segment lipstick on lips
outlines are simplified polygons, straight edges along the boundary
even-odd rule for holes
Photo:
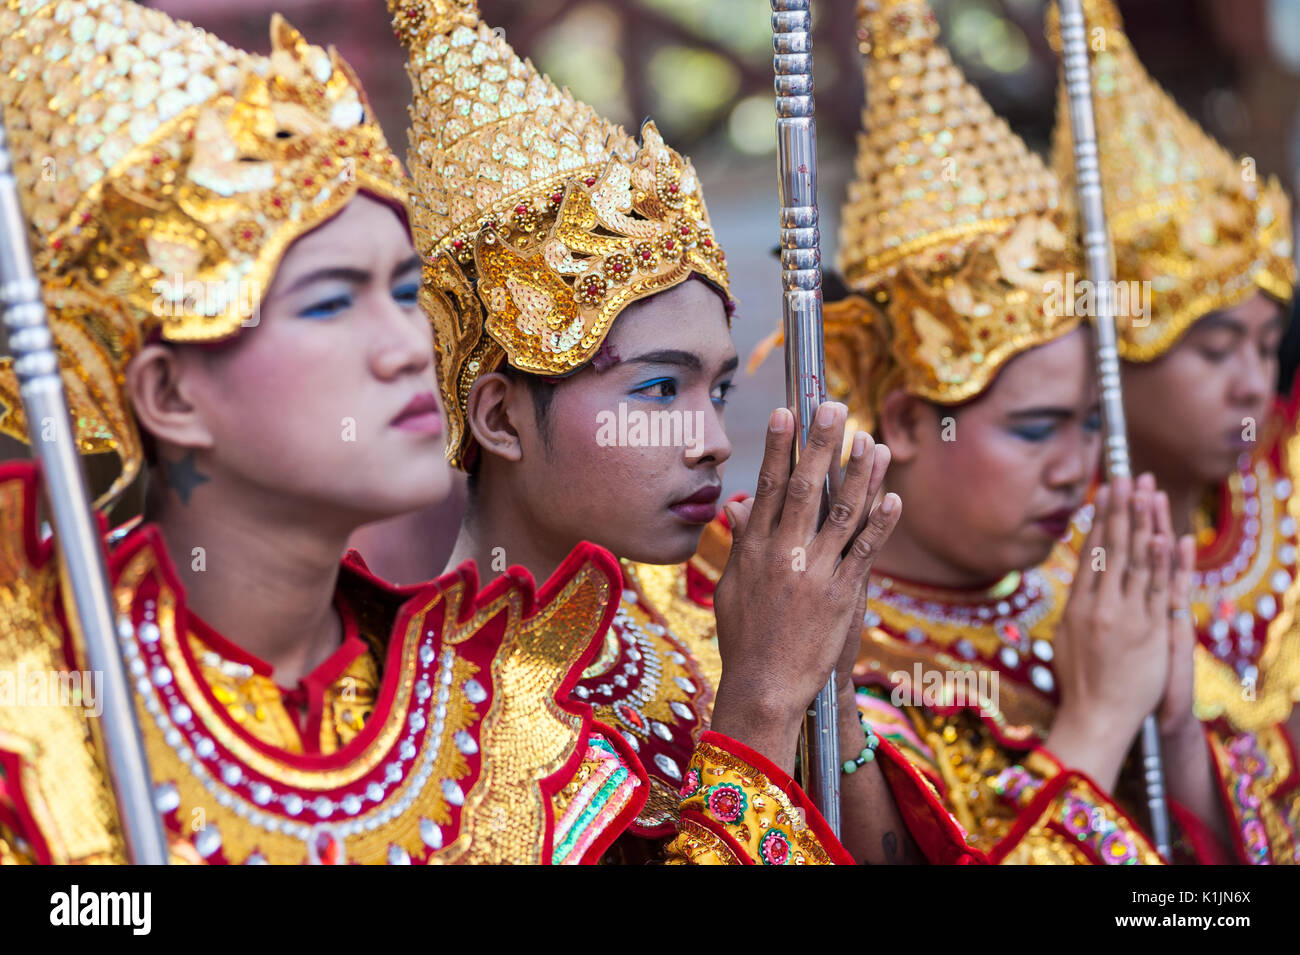
[[[442,425],[437,400],[433,392],[423,392],[414,396],[390,422],[392,426],[415,433],[429,435],[441,434]]]
[[[1034,522],[1049,536],[1055,538],[1061,538],[1068,529],[1074,510],[1067,508],[1063,508],[1037,518]]]
[[[717,510],[716,502],[720,495],[721,485],[709,485],[671,505],[670,509],[680,518],[688,523],[705,524],[714,519]]]

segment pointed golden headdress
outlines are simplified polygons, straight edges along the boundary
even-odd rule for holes
[[[1250,159],[1236,160],[1187,116],[1144,70],[1123,30],[1119,11],[1111,0],[1084,0],[1104,201],[1116,259],[1117,280],[1150,282],[1151,314],[1138,320],[1120,315],[1117,322],[1121,356],[1130,361],[1150,361],[1164,354],[1196,320],[1212,311],[1237,305],[1261,289],[1284,303],[1290,301],[1296,279],[1289,203],[1275,177],[1259,182]],[[1066,210],[1075,220],[1073,147],[1066,92],[1061,81],[1052,161],[1067,194]],[[1059,12],[1054,4],[1049,12],[1048,37],[1059,53]]]
[[[832,396],[848,400],[859,420],[870,424],[878,399],[893,386],[942,405],[962,402],[980,393],[1013,355],[1063,335],[1079,324],[1071,309],[1055,308],[1051,288],[1077,260],[1063,233],[1057,180],[972,87],[937,39],[939,28],[933,12],[921,0],[858,0],[858,20],[867,94],[853,178],[842,214],[839,266],[849,286],[860,294],[826,307],[827,376]]]
[[[151,335],[173,342],[211,342],[231,337],[254,318],[284,252],[294,240],[341,210],[360,189],[404,204],[407,186],[352,72],[335,52],[310,45],[278,15],[271,21],[272,56],[248,55],[187,24],[124,0],[6,0],[0,11],[0,100],[36,268],[44,290],[81,451],[117,453],[123,470],[105,500],[132,481],[141,466],[140,440],[124,394],[125,367]],[[0,430],[22,439],[27,437],[12,367],[7,358],[0,365]]]
[[[448,421],[448,457],[455,466],[466,468],[471,451],[464,411],[474,381],[505,363],[524,372],[560,377],[580,368],[597,353],[617,315],[630,303],[678,285],[696,273],[727,294],[725,258],[712,233],[698,180],[691,163],[666,145],[652,122],[643,125],[640,144],[537,71],[481,20],[474,0],[388,0],[395,28],[411,55],[408,70],[414,93],[408,162],[414,183],[411,205],[416,247],[426,261],[421,301],[434,325],[440,380]]]

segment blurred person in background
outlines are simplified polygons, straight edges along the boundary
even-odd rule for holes
[[[1296,399],[1291,382],[1283,382],[1284,398],[1275,398],[1280,346],[1291,310],[1296,279],[1290,203],[1276,179],[1257,172],[1253,159],[1233,157],[1181,111],[1138,61],[1113,0],[1086,0],[1102,182],[1119,283],[1144,295],[1150,307],[1118,315],[1125,412],[1134,470],[1150,471],[1170,500],[1174,530],[1195,536],[1196,554],[1191,600],[1197,639],[1194,655],[1195,713],[1164,745],[1166,770],[1211,756],[1226,803],[1225,838],[1239,860],[1252,863],[1292,861],[1300,849],[1300,787],[1295,746],[1300,720],[1292,704],[1300,697],[1300,579],[1297,552],[1300,491],[1294,484],[1300,465]],[[1053,159],[1074,214],[1073,143],[1062,82]],[[1079,547],[1093,517],[1086,507],[1077,523],[1074,543]]]

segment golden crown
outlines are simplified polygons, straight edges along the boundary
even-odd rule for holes
[[[277,14],[271,21],[272,55],[249,55],[190,25],[124,0],[8,0],[0,13],[0,79],[6,132],[27,219],[34,264],[42,282],[82,452],[116,451],[124,466],[105,501],[131,482],[141,466],[140,441],[123,391],[125,367],[152,334],[174,342],[211,342],[232,336],[253,319],[285,251],[293,241],[342,209],[360,189],[404,204],[406,185],[353,73],[334,51],[310,45]],[[27,436],[11,362],[0,362],[0,430],[25,440]]]
[[[667,146],[651,121],[641,127],[641,144],[543,75],[482,21],[474,0],[389,0],[395,29],[410,53],[408,71],[414,92],[408,160],[414,184],[411,205],[415,243],[425,262],[422,302],[434,326],[440,384],[448,418],[448,457],[456,467],[467,467],[471,441],[464,419],[473,382],[505,363],[527,373],[561,376],[580,368],[597,353],[617,315],[630,303],[670,288],[698,273],[727,294],[725,256],[712,233],[699,182],[691,163]]]
[[[1296,280],[1289,203],[1275,177],[1257,182],[1252,161],[1235,159],[1177,107],[1141,65],[1123,29],[1119,11],[1111,0],[1084,0],[1104,201],[1114,249],[1117,281],[1150,282],[1150,315],[1118,317],[1120,355],[1131,361],[1150,361],[1165,353],[1196,320],[1210,312],[1238,304],[1260,290],[1289,303]],[[1052,159],[1067,195],[1066,208],[1071,220],[1075,220],[1073,147],[1067,96],[1062,80]],[[1054,49],[1060,50],[1059,12],[1054,4],[1049,10],[1047,34]]]
[[[1065,334],[1080,322],[1072,310],[1051,307],[1051,289],[1079,259],[1064,233],[1057,179],[992,110],[938,41],[939,27],[934,14],[922,0],[859,0],[857,11],[867,93],[853,179],[842,215],[839,267],[856,296],[827,310],[827,384],[839,381],[858,419],[871,423],[878,399],[892,386],[943,405],[964,401],[983,391],[1011,356]],[[863,355],[864,348],[886,349],[884,354]]]

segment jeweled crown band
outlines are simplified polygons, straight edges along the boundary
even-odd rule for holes
[[[584,366],[598,351],[618,315],[630,304],[700,275],[726,293],[729,285],[724,254],[712,232],[699,181],[690,162],[666,145],[652,121],[642,125],[640,143],[522,60],[500,34],[481,22],[474,0],[388,0],[395,29],[410,53],[408,72],[414,92],[408,160],[415,186],[412,199],[413,233],[425,264],[422,302],[434,327],[440,381],[448,419],[448,457],[456,467],[469,467],[473,445],[464,419],[473,382],[505,363],[527,373],[562,377]]]
[[[125,367],[150,334],[175,342],[214,342],[234,335],[254,318],[285,251],[296,239],[339,212],[361,190],[402,205],[407,197],[403,172],[372,118],[356,77],[334,51],[313,46],[277,14],[271,21],[271,56],[249,55],[164,14],[123,0],[7,0],[0,13],[0,93],[36,267],[46,293],[81,450],[116,452],[124,469],[106,499],[130,483],[141,466],[140,443],[124,393]],[[21,439],[27,435],[11,367],[0,361],[0,429]]]
[[[1236,305],[1261,291],[1286,304],[1292,299],[1296,277],[1289,202],[1276,178],[1258,178],[1249,158],[1236,159],[1186,115],[1144,70],[1122,28],[1122,18],[1113,0],[1084,0],[1085,21],[1090,32],[1098,31],[1089,46],[1104,203],[1115,251],[1117,280],[1149,290],[1149,310],[1117,316],[1120,355],[1128,361],[1151,361],[1167,352],[1196,320],[1211,312]],[[1053,140],[1053,166],[1062,180],[1071,230],[1077,229],[1072,141],[1064,82],[1059,87],[1058,118]],[[1047,35],[1053,47],[1059,50],[1059,12],[1054,3],[1048,12]]]
[[[939,29],[934,14],[922,0],[858,0],[858,19],[867,94],[853,177],[843,211],[838,262],[847,283],[856,294],[844,302],[826,306],[827,372],[831,395],[848,401],[857,421],[874,425],[881,397],[894,386],[938,404],[957,404],[984,392],[1010,357],[1071,332],[1081,320],[1071,310],[1053,308],[1051,289],[1064,286],[1071,271],[1084,275],[1077,246],[1067,236],[1057,180],[968,82],[938,39]]]

